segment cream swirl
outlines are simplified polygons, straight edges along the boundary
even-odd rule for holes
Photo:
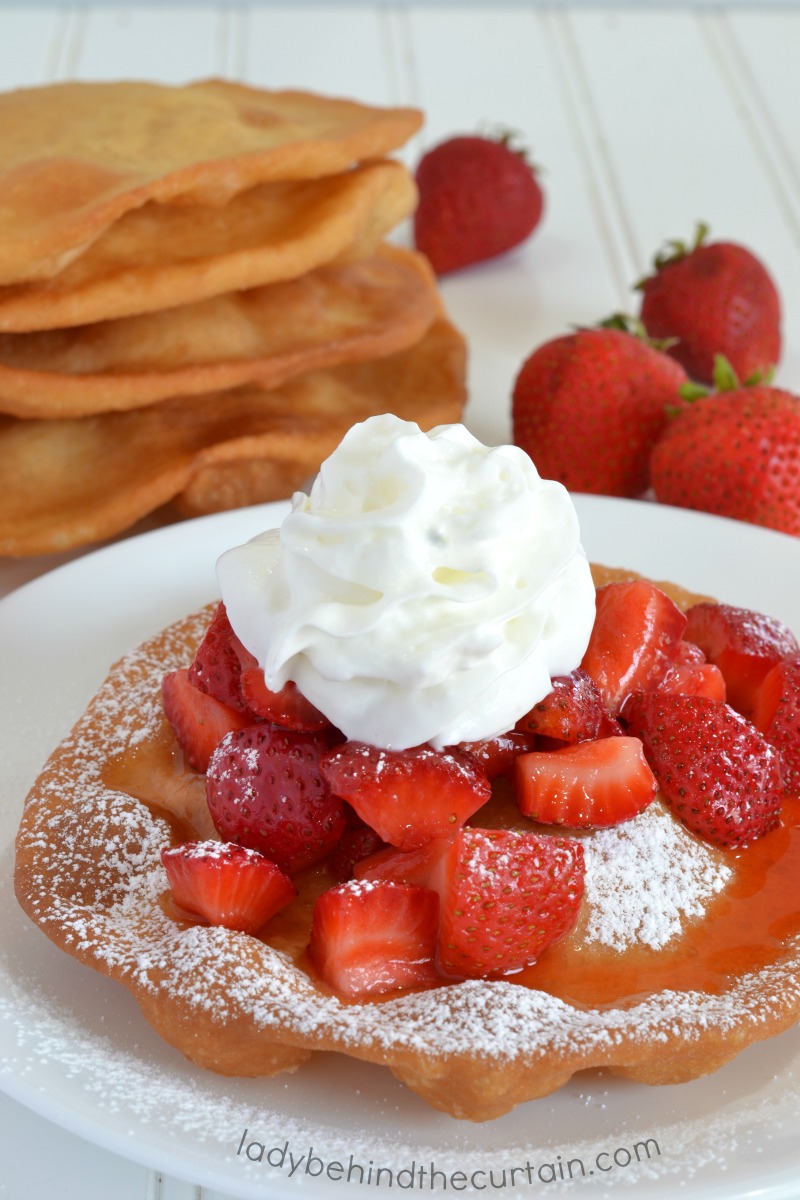
[[[436,747],[491,737],[507,730],[551,689],[551,678],[575,669],[586,647],[594,618],[594,590],[572,500],[561,484],[541,479],[526,453],[514,446],[485,447],[461,425],[441,426],[425,434],[414,424],[383,414],[353,427],[323,466],[308,495],[297,493],[282,525],[223,555],[216,567],[223,598],[235,633],[264,668],[267,686],[276,691],[289,679],[350,739],[396,750],[427,742]]]

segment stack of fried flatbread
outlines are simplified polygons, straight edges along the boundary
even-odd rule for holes
[[[422,120],[417,110],[381,108],[299,92],[269,92],[214,79],[178,88],[146,83],[64,84],[0,94],[0,555],[37,554],[87,544],[118,533],[169,501],[179,515],[195,515],[286,496],[310,476],[355,420],[386,410],[425,426],[459,419],[464,399],[465,345],[442,311],[432,274],[423,258],[384,239],[413,209],[417,197],[412,177],[391,154],[415,132]]]

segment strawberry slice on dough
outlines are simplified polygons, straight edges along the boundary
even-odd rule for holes
[[[546,949],[570,931],[577,920],[584,889],[584,851],[578,840],[533,833],[472,828],[460,829],[440,864],[437,886],[441,902],[438,967],[446,975],[459,978],[499,977],[519,970],[539,959]]]
[[[434,964],[438,926],[439,899],[435,892],[421,887],[388,881],[354,881],[332,888],[321,894],[315,903],[308,954],[323,981],[341,997],[354,1000],[378,995],[398,989],[433,985],[441,982]]]
[[[598,589],[596,595],[597,610],[591,637],[581,665],[597,684],[609,713],[616,717],[628,694],[649,690],[659,683],[674,660],[687,623],[686,616],[663,591],[645,579],[610,583]]]
[[[206,841],[186,843],[162,850],[161,859],[166,871],[175,903],[188,913],[195,914],[209,923],[254,934],[272,916],[298,895],[294,884],[273,862],[257,852],[235,844]]]
[[[410,849],[438,837],[452,834],[490,798],[491,787],[484,771],[472,758],[456,750],[437,751],[426,745],[402,751],[383,750],[363,743],[350,742],[336,747],[321,760],[321,772],[333,793],[348,801],[364,821],[385,841],[402,849]]]
[[[577,743],[557,750],[524,754],[516,760],[513,782],[518,806],[524,815],[540,823],[561,825],[573,828],[597,828],[615,825],[632,818],[645,809],[655,797],[657,789],[655,778],[645,759],[642,743],[637,737],[618,736]]]

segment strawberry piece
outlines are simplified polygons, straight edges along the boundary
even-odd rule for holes
[[[664,503],[703,511],[764,526],[800,537],[800,398],[789,392],[759,384],[713,394],[685,406],[666,427],[651,456],[651,480],[657,498]]]
[[[298,894],[294,884],[272,861],[255,851],[235,844],[206,841],[185,843],[161,851],[161,860],[166,870],[175,903],[183,909],[202,918],[209,923],[254,934],[268,919],[292,900]]]
[[[189,679],[189,669],[180,669],[166,674],[162,681],[162,700],[165,714],[171,726],[176,739],[190,766],[200,772],[205,772],[215,748],[227,734],[249,724],[249,717],[193,686]]]
[[[731,242],[706,243],[707,228],[700,224],[692,247],[675,240],[655,258],[655,273],[637,285],[642,292],[641,319],[650,337],[676,340],[667,352],[698,382],[712,383],[715,355],[725,355],[740,378],[748,378],[756,372],[763,373],[779,362],[781,350],[781,302],[775,284],[763,263],[749,249]]]
[[[322,760],[321,771],[333,792],[349,802],[365,822],[375,830],[383,840],[402,849],[410,849],[434,838],[454,832],[490,797],[491,788],[485,773],[472,759],[456,750],[437,751],[425,746],[399,751],[382,750],[362,743],[349,742],[331,750]]]
[[[535,962],[549,946],[565,935],[576,923],[584,888],[584,849],[577,840],[503,830],[485,830],[470,827],[459,831],[442,863],[439,889],[441,904],[438,965],[441,971],[449,976],[475,978],[503,976]]]
[[[294,682],[289,681],[277,692],[268,690],[261,667],[256,666],[243,669],[241,675],[241,694],[244,702],[252,713],[285,728],[301,731],[317,731],[330,727],[330,721],[303,696]]]
[[[207,798],[212,819],[220,837],[256,849],[277,863],[289,876],[325,858],[337,844],[346,826],[342,800],[332,795],[320,772],[320,759],[328,744],[322,735],[285,730],[269,725],[251,725],[225,737],[213,753],[207,772]]]
[[[481,741],[460,743],[455,749],[472,758],[483,769],[489,781],[509,773],[515,759],[521,753],[534,749],[535,737],[520,730],[512,730],[493,738]]]
[[[674,660],[687,623],[686,617],[664,592],[646,580],[608,583],[596,592],[596,617],[589,643],[581,665],[597,684],[608,713],[617,716],[627,695],[655,687],[663,678]]]
[[[415,247],[427,256],[435,272],[442,275],[502,254],[525,240],[539,224],[543,208],[543,194],[534,172],[523,154],[512,148],[508,136],[499,140],[481,136],[458,136],[438,145],[423,156],[416,172],[419,200],[414,219]]]
[[[599,734],[607,714],[599,688],[595,682],[585,670],[578,668],[569,675],[553,678],[551,691],[517,722],[516,729],[569,743],[596,738]]]
[[[767,741],[779,751],[782,760],[784,785],[788,791],[800,796],[800,655],[795,655],[779,662],[768,672],[755,692],[753,706],[753,723],[763,734]]]
[[[230,624],[224,604],[220,603],[217,608],[197,651],[188,673],[189,680],[195,688],[212,696],[228,706],[245,712],[246,706],[241,696],[240,685],[241,667],[236,648],[238,641]]]
[[[367,825],[359,820],[358,824],[346,828],[328,860],[328,869],[333,878],[340,882],[344,882],[352,878],[356,873],[356,866],[366,859],[376,854],[385,848],[385,844],[378,834]]]
[[[746,718],[728,705],[704,697],[655,692],[629,697],[622,714],[630,733],[641,738],[648,761],[658,781],[661,795],[684,824],[698,835],[722,847],[741,847],[764,835],[779,822],[783,790],[778,753]]]
[[[682,643],[679,654],[655,689],[661,691],[704,696],[722,702],[726,702],[726,684],[722,673],[716,665],[707,662],[699,648],[694,647],[700,659],[687,654],[682,649],[690,643]]]
[[[325,891],[315,902],[308,954],[324,982],[344,999],[361,999],[399,989],[433,985],[440,981],[434,963],[438,925],[439,901],[435,891],[386,881],[374,882],[351,881]]]
[[[641,495],[648,487],[650,454],[667,423],[667,407],[681,405],[679,390],[686,382],[685,372],[669,357],[631,333],[615,328],[585,329],[551,340],[538,347],[522,365],[513,388],[513,441],[529,454],[543,477],[557,480],[573,491],[632,497]]]
[[[657,789],[656,781],[645,759],[642,744],[636,737],[621,736],[577,743],[555,751],[530,753],[517,758],[513,780],[517,803],[523,815],[541,823],[583,828],[612,826],[630,819],[645,809],[655,797]]]
[[[780,621],[755,611],[729,605],[706,602],[692,606],[687,612],[686,639],[700,648],[707,659],[718,667],[724,677],[728,702],[747,716],[752,710],[755,692],[767,673],[784,657],[800,652],[800,647],[792,631]]]
[[[354,868],[354,877],[367,880],[384,880],[413,884],[424,887],[435,887],[439,877],[440,866],[443,858],[450,848],[453,837],[438,837],[410,850],[400,850],[393,846],[388,846],[361,860]]]

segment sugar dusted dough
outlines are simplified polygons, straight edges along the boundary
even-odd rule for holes
[[[160,681],[164,672],[189,662],[213,610],[209,608],[170,627],[119,662],[73,731],[53,754],[27,799],[18,837],[15,880],[18,899],[33,921],[63,950],[130,988],[155,1030],[196,1064],[227,1075],[256,1076],[296,1069],[315,1051],[336,1051],[385,1066],[432,1105],[462,1119],[488,1120],[555,1090],[582,1068],[602,1067],[619,1076],[650,1084],[679,1083],[717,1069],[748,1045],[781,1032],[800,1016],[800,935],[787,937],[781,957],[770,965],[739,975],[722,994],[665,990],[621,1006],[579,1006],[511,981],[470,981],[371,1003],[343,1004],[303,970],[301,928],[313,901],[313,878],[296,918],[265,927],[272,944],[237,932],[174,920],[159,850],[171,840],[211,836],[202,779],[183,772],[161,710]],[[684,876],[676,888],[673,859],[685,835],[664,811],[654,807],[639,833],[630,825],[603,832],[589,853],[588,910],[581,922],[587,947],[598,942],[625,954],[638,944],[660,947],[727,885],[727,867],[693,840],[695,861],[683,859]],[[645,890],[635,845],[658,845]]]

